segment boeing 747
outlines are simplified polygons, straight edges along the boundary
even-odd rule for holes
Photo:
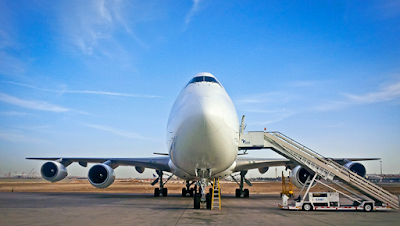
[[[244,188],[244,183],[251,184],[245,177],[248,170],[253,169],[258,169],[260,173],[264,173],[272,166],[286,166],[292,169],[291,176],[295,185],[302,186],[310,174],[307,170],[289,159],[277,159],[243,158],[239,151],[246,148],[241,148],[241,134],[243,134],[243,120],[240,127],[235,107],[231,99],[222,85],[212,74],[203,72],[194,76],[183,89],[177,98],[171,110],[167,126],[166,136],[168,151],[164,156],[148,158],[77,158],[63,157],[41,158],[26,158],[37,160],[48,160],[41,168],[41,174],[44,179],[54,182],[64,179],[68,175],[66,167],[76,161],[82,166],[86,167],[88,163],[97,163],[88,170],[88,180],[95,188],[105,188],[111,185],[115,179],[114,169],[120,166],[133,166],[140,174],[147,168],[155,169],[159,177],[152,184],[160,184],[154,191],[154,196],[167,196],[168,191],[163,180],[163,173],[168,172],[186,181],[186,186],[182,190],[182,195],[194,196],[194,208],[200,208],[200,203],[206,203],[209,208],[211,200],[206,190],[207,183],[215,178],[224,178],[240,171],[240,187],[236,191],[236,197],[249,197],[249,190]],[[363,165],[351,160],[369,160],[367,159],[337,159],[338,162],[346,167],[355,169],[359,174],[365,175],[365,169]]]

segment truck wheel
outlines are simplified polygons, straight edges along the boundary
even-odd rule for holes
[[[373,204],[368,203],[364,205],[364,211],[367,212],[371,212],[373,208],[372,205]]]
[[[302,209],[305,211],[309,211],[313,209],[312,208],[311,204],[307,203],[304,204]]]

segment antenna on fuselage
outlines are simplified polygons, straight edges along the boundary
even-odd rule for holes
[[[240,129],[240,134],[243,134],[246,126],[244,124],[245,119],[245,115],[242,116],[242,117]]]

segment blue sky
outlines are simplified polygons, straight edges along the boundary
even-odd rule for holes
[[[396,1],[214,1],[207,0],[183,1],[6,1],[0,2],[0,174],[29,171],[33,168],[38,172],[42,162],[25,160],[24,157],[151,157],[153,152],[166,152],[165,131],[170,109],[179,92],[195,73],[205,71],[214,74],[224,86],[236,106],[239,117],[246,114],[247,130],[252,131],[267,129],[282,132],[325,156],[334,157],[382,157],[383,173],[400,173],[400,45],[400,3]],[[117,177],[139,177],[134,168],[121,167],[116,170]],[[75,164],[68,167],[70,175],[86,175],[87,170]],[[251,152],[250,157],[280,157],[269,150]],[[368,173],[380,173],[379,161],[365,163]],[[266,176],[275,176],[275,170],[271,170]],[[147,170],[143,176],[150,176],[153,171]],[[256,170],[249,174],[256,177]]]

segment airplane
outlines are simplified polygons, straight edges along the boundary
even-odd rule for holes
[[[224,178],[230,176],[236,181],[232,174],[239,172],[240,176],[239,188],[235,192],[235,197],[249,197],[249,190],[244,188],[244,183],[252,185],[245,177],[248,170],[253,169],[258,169],[260,173],[266,173],[271,166],[285,166],[292,170],[290,176],[291,182],[301,189],[310,174],[307,170],[288,159],[244,158],[239,151],[240,135],[244,129],[244,116],[240,127],[237,113],[233,102],[220,82],[211,74],[204,71],[195,75],[182,90],[173,105],[168,121],[166,135],[168,153],[153,153],[165,156],[146,158],[75,158],[65,157],[43,158],[25,158],[33,160],[48,160],[41,166],[41,174],[44,179],[53,182],[60,181],[68,175],[66,167],[75,162],[84,167],[89,163],[97,163],[88,170],[88,180],[95,188],[105,188],[111,185],[115,179],[114,169],[120,166],[134,166],[137,172],[143,173],[146,168],[155,169],[158,176],[151,185],[160,184],[154,190],[154,196],[168,196],[168,189],[164,186],[173,175],[186,181],[186,185],[182,190],[182,196],[194,196],[194,208],[199,209],[201,203],[206,203],[209,209],[211,205],[211,195],[206,192],[207,183],[215,178]],[[365,167],[360,163],[353,161],[370,160],[377,159],[334,159],[339,163],[363,176],[367,173]],[[163,181],[164,172],[172,173],[167,180]]]

